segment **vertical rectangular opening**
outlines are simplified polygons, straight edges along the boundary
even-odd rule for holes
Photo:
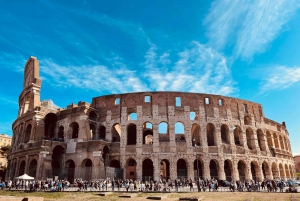
[[[243,104],[243,109],[244,113],[247,113],[247,105],[245,104]]]
[[[218,104],[219,102],[219,106],[223,106],[223,100],[221,99],[219,99]]]
[[[176,106],[177,107],[181,107],[181,97],[177,97],[175,98]]]
[[[209,98],[206,97],[205,99],[205,103],[206,105],[210,104],[210,102]]]
[[[190,112],[190,120],[195,120],[196,118],[196,112]]]
[[[151,102],[151,96],[145,96],[144,99],[145,97],[144,102],[149,103]]]
[[[120,103],[120,98],[116,98],[115,101],[115,105],[119,105]]]

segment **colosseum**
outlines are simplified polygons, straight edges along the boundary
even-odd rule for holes
[[[91,103],[83,102],[73,103],[64,108],[59,108],[50,100],[40,101],[41,80],[39,73],[39,61],[34,57],[30,57],[25,65],[23,90],[19,97],[19,114],[12,126],[13,132],[13,139],[9,157],[6,179],[12,179],[25,173],[38,179],[57,178],[72,181],[76,178],[89,180],[93,179],[116,178],[145,180],[167,178],[173,179],[180,178],[212,178],[232,181],[253,179],[259,181],[266,179],[285,179],[294,178],[295,172],[288,132],[285,123],[278,123],[265,117],[262,105],[249,101],[219,95],[195,93],[175,92],[144,92],[106,95],[93,98]]]

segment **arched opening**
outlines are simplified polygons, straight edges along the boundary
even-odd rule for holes
[[[23,114],[27,112],[29,110],[30,102],[30,95],[26,96],[26,98],[24,104],[24,109],[23,112],[24,110]]]
[[[185,141],[184,126],[181,122],[177,122],[176,124],[175,122],[175,140],[178,141]]]
[[[280,175],[281,179],[285,179],[284,171],[283,166],[280,162],[279,167]]]
[[[26,143],[29,142],[32,128],[32,126],[30,123],[26,128],[25,132],[24,141],[22,142]]]
[[[142,177],[144,181],[153,181],[153,175],[154,169],[152,160],[149,159],[145,159],[142,164]]]
[[[253,132],[251,128],[247,128],[246,131],[247,145],[250,150],[254,150],[255,148],[255,141]]]
[[[192,124],[191,134],[192,138],[192,145],[195,146],[195,145],[200,146],[201,144],[201,139],[200,132],[201,134],[200,126],[198,124],[194,123],[195,124]]]
[[[276,148],[278,149],[279,147],[278,139],[276,134],[274,132],[273,136],[275,147]]]
[[[284,150],[284,146],[282,137],[280,136],[279,135],[280,147],[283,151]]]
[[[227,125],[223,124],[222,126],[221,124],[221,137],[222,143],[229,144],[230,142],[230,140],[229,129]]]
[[[214,137],[215,129],[213,124],[212,123],[208,123],[206,127],[207,135],[207,142],[208,146],[215,146],[215,141]]]
[[[91,160],[89,159],[85,159],[84,162],[84,167],[85,169],[84,174],[85,178],[84,179],[88,181],[90,181],[92,177],[91,178],[92,174],[92,167],[93,165]]]
[[[56,125],[58,118],[55,114],[51,113],[50,113],[46,115],[45,120],[45,127],[44,125],[45,131],[45,137],[51,138],[55,137],[55,131]]]
[[[166,122],[162,122],[158,125],[159,141],[160,142],[169,142],[169,127],[167,123]]]
[[[65,139],[64,138],[64,127],[62,126],[59,127],[58,138],[61,140]]]
[[[177,178],[187,178],[187,166],[185,160],[181,159],[180,158],[177,162]]]
[[[271,179],[270,171],[269,170],[269,166],[265,160],[262,164],[262,168],[263,178],[266,179]]]
[[[215,160],[211,160],[209,165],[210,171],[211,180],[212,179],[218,179],[218,166],[216,161]]]
[[[246,171],[246,165],[244,161],[239,161],[238,163],[238,167],[239,179],[240,181],[244,181],[246,178],[245,179]]]
[[[143,125],[143,144],[153,144],[153,135],[152,124],[149,122],[145,122]]]
[[[233,127],[234,139],[235,145],[240,146],[244,145],[241,143],[243,142],[242,138],[243,140],[242,135],[242,130],[239,126],[235,126]]]
[[[203,175],[203,162],[201,160],[197,159],[194,161],[194,170],[195,180],[199,180],[197,179],[199,178],[203,179],[204,178]]]
[[[160,169],[160,175],[161,179],[163,179],[167,181],[168,181],[169,178],[170,180],[170,164],[168,160],[164,159],[162,161],[161,159],[160,166],[161,164]]]
[[[106,127],[101,125],[99,128],[99,135],[100,139],[105,140],[106,138]]]
[[[257,181],[258,181],[260,177],[259,178],[260,169],[258,163],[256,161],[252,161],[251,164],[251,168],[252,180]]]
[[[24,161],[22,161],[19,167],[19,175],[17,176],[20,176],[24,174],[25,174],[25,170],[26,162]]]
[[[37,166],[37,161],[34,159],[30,162],[28,175],[32,177],[35,177],[36,176]]]
[[[108,166],[109,158],[109,152],[110,152],[108,147],[106,146],[103,148],[102,157],[104,160],[104,165],[107,166]]]
[[[225,160],[224,163],[224,168],[225,176],[227,181],[232,181],[232,175],[233,174],[232,170],[233,172],[232,163],[230,160]]]
[[[276,164],[274,161],[272,164],[272,169],[273,179],[275,180],[279,180],[280,178],[279,173],[277,169]]]
[[[126,174],[126,178],[129,179],[136,180],[136,167],[137,165],[135,160],[133,159],[129,159],[127,163]]]
[[[286,163],[284,168],[285,168],[286,179],[290,179],[290,177],[289,170],[287,165]]]
[[[135,121],[136,121],[138,117],[137,114],[138,113],[132,112],[134,113],[130,113],[128,116],[128,120]]]
[[[244,124],[247,125],[251,125],[251,118],[249,116],[245,116],[244,119]]]
[[[112,126],[112,131],[111,129],[112,137],[112,142],[120,142],[121,134],[121,129],[120,124],[114,124],[116,125]]]
[[[261,129],[259,129],[258,128],[257,133],[258,144],[261,151],[266,151],[265,140],[264,139],[264,135]]]
[[[75,170],[75,164],[73,160],[68,160],[65,165],[66,169],[67,178],[70,183],[74,182]]]
[[[127,145],[135,145],[136,143],[136,125],[134,124],[129,124],[127,127]]]
[[[96,128],[94,124],[89,124],[90,130],[90,138],[92,139],[96,139]]]
[[[96,121],[97,119],[97,114],[93,111],[92,110],[89,114],[89,120]]]
[[[79,126],[77,122],[74,122],[70,124],[70,128],[72,135],[71,139],[72,138],[73,139],[78,138],[79,128]]]
[[[64,179],[63,177],[62,164],[61,164],[64,159],[65,150],[62,146],[58,145],[53,149],[52,160],[51,167],[52,165],[52,175],[54,180],[55,176],[58,176],[59,179]]]
[[[269,148],[273,147],[272,137],[270,132],[268,131],[266,131],[268,146]]]

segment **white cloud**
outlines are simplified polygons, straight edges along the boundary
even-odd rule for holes
[[[280,67],[272,68],[272,69],[269,76],[266,79],[262,81],[261,86],[261,93],[264,93],[270,90],[280,90],[286,88],[295,83],[300,81],[300,67],[288,68],[290,67],[282,66],[278,66]]]
[[[268,44],[276,38],[284,24],[290,19],[292,15],[300,6],[300,1],[296,0],[255,0],[249,1],[231,0],[233,1],[216,0],[212,5],[211,11],[204,20],[204,24],[208,26],[208,35],[210,39],[210,43],[219,48],[224,48],[224,46],[228,46],[233,43],[235,43],[234,53],[236,57],[240,56],[244,58],[250,58],[255,54],[263,52]]]

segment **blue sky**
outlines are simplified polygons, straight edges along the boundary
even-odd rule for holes
[[[285,120],[290,136],[293,154],[300,154],[300,142],[299,135],[300,121],[299,92],[300,82],[300,2],[296,0],[265,0],[239,1],[235,0],[197,1],[162,1],[93,1],[89,0],[57,1],[47,1],[37,0],[19,1],[1,0],[0,5],[0,68],[1,72],[0,105],[2,113],[0,119],[0,133],[12,134],[11,125],[17,116],[18,106],[18,98],[23,86],[23,68],[28,58],[32,55],[40,60],[40,74],[43,81],[41,95],[41,99],[52,99],[59,107],[64,107],[73,102],[84,101],[91,102],[92,97],[115,93],[123,93],[141,91],[180,91],[219,94],[257,102],[263,105],[265,116],[280,123]]]

